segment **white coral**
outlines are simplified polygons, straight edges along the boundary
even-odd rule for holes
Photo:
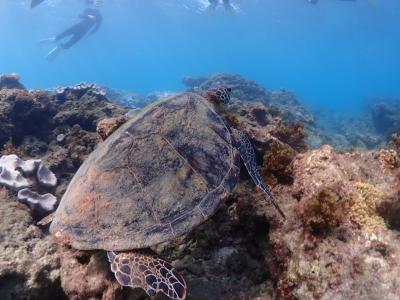
[[[26,161],[22,160],[15,155],[5,155],[0,158],[0,184],[3,184],[12,189],[17,190],[30,186],[31,184],[28,179],[25,178],[24,175],[28,175],[33,173],[37,169],[41,162],[40,160],[28,160]]]

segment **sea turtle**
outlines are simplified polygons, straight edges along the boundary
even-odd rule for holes
[[[160,291],[172,299],[185,299],[187,292],[186,283],[181,275],[167,262],[155,256],[129,250],[146,248],[173,239],[190,231],[213,215],[221,199],[234,188],[239,172],[241,156],[248,171],[257,186],[264,191],[268,199],[278,210],[284,216],[264,182],[256,166],[253,148],[246,135],[235,129],[230,129],[212,107],[212,101],[218,100],[226,104],[230,98],[230,89],[224,87],[207,92],[206,97],[193,93],[182,93],[153,104],[144,109],[121,127],[103,142],[86,160],[73,178],[56,211],[50,229],[57,241],[81,250],[103,249],[107,251],[111,269],[119,283],[124,286],[141,287],[152,297]]]

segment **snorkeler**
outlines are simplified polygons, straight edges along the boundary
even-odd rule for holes
[[[67,29],[59,34],[55,37],[41,41],[44,42],[48,41],[59,43],[56,47],[49,52],[46,58],[51,61],[55,59],[62,50],[68,49],[74,45],[86,35],[89,33],[90,35],[96,32],[99,28],[102,22],[102,17],[100,13],[97,9],[91,8],[87,8],[83,13],[79,15],[79,18],[82,19],[80,22]],[[63,40],[68,37],[71,37],[66,42],[60,42]]]
[[[225,9],[229,14],[233,14],[237,11],[235,9],[230,2],[230,0],[222,0]],[[207,11],[210,12],[212,12],[216,10],[217,6],[218,6],[219,0],[208,0],[209,4],[208,8],[207,6]]]

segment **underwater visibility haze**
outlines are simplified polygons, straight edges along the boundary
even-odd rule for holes
[[[2,39],[0,70],[4,72],[19,72],[28,88],[45,88],[61,85],[74,84],[81,81],[94,82],[116,88],[143,93],[168,90],[172,91],[182,89],[181,78],[186,75],[201,76],[217,72],[233,72],[258,81],[266,87],[275,89],[284,88],[296,92],[304,102],[318,106],[327,107],[342,111],[357,111],[365,98],[373,96],[397,96],[400,86],[398,71],[400,64],[399,51],[400,3],[395,0],[360,0],[356,1],[322,0],[313,5],[304,0],[235,0],[230,2],[238,9],[234,16],[227,14],[221,6],[212,14],[205,12],[208,0],[106,0],[102,8],[103,24],[97,33],[81,42],[50,64],[43,58],[49,49],[37,45],[40,40],[53,36],[74,23],[86,2],[82,0],[48,0],[31,11],[29,1],[2,0],[0,4],[0,27]]]
[[[279,300],[338,299],[399,300],[400,293],[400,0],[0,0],[0,299],[63,300],[162,300]]]

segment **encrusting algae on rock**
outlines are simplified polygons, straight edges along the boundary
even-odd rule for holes
[[[305,228],[310,228],[313,234],[317,235],[321,235],[326,234],[331,230],[336,227],[342,222],[343,216],[348,205],[345,201],[341,201],[336,193],[332,189],[328,187],[324,187],[319,190],[307,203],[304,207],[303,216],[303,221],[305,225]]]

